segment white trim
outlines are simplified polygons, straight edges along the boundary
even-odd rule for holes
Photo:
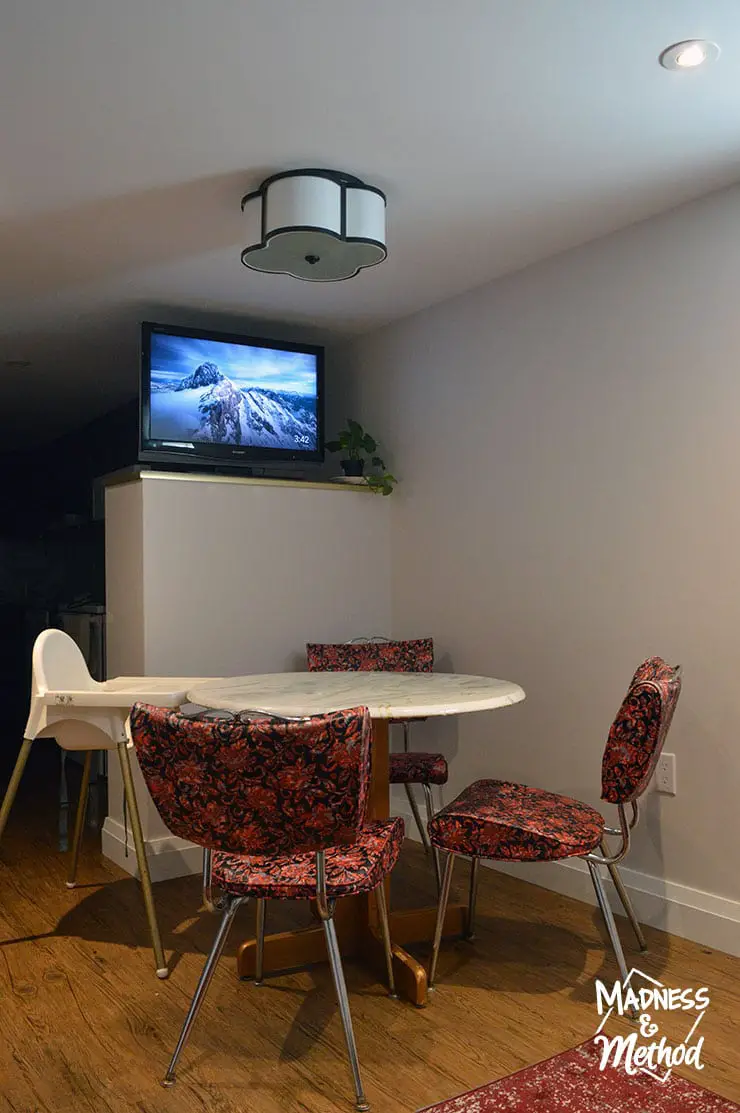
[[[174,835],[166,835],[145,842],[150,874],[153,882],[200,873],[202,866],[203,849]],[[123,823],[108,816],[105,820],[102,832],[102,854],[133,876],[138,876],[136,855],[130,826],[128,833],[128,856],[125,852],[126,843]]]
[[[98,482],[106,489],[127,484],[156,481],[229,484],[277,487],[289,487],[305,489],[317,489],[329,491],[350,491],[368,494],[372,490],[365,484],[347,484],[339,481],[340,477],[336,477],[334,482],[303,480],[288,478],[274,478],[247,476],[237,474],[225,475],[218,475],[211,473],[173,473],[165,471],[150,471],[140,465],[134,465],[133,467],[122,469],[102,477]],[[276,461],[276,467],[290,467],[290,461]]]
[[[621,866],[620,872],[640,922],[732,955],[740,957],[740,902]],[[577,858],[552,863],[482,862],[486,866],[555,892],[595,905],[596,901],[586,864]],[[396,814],[402,815],[406,822],[406,836],[419,841],[416,827],[405,800],[397,800]],[[609,883],[607,887],[614,912],[623,915],[623,908]]]
[[[727,953],[740,957],[740,902],[719,896],[627,868],[623,866],[620,871],[640,922]],[[577,858],[551,863],[482,862],[485,866],[592,905],[596,903],[586,864]],[[157,881],[199,873],[202,867],[202,849],[170,834],[149,841],[146,846],[152,880]],[[128,839],[128,857],[124,852],[124,828],[120,821],[107,817],[102,832],[102,853],[133,876],[137,875],[136,858],[130,829]],[[419,841],[419,836],[405,797],[401,798],[394,792],[394,813],[404,817],[407,837]],[[615,912],[623,916],[622,907],[609,884],[610,899]]]

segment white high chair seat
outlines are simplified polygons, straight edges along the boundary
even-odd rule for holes
[[[187,702],[186,691],[208,679],[187,677],[119,677],[103,682],[96,681],[90,674],[81,650],[69,635],[59,629],[49,629],[39,635],[34,645],[32,657],[32,685],[30,707],[23,743],[0,810],[0,839],[4,830],[33,742],[40,737],[53,737],[63,750],[86,751],[67,887],[74,888],[87,800],[92,752],[102,750],[118,750],[127,807],[130,814],[138,867],[152,940],[157,974],[161,979],[168,975],[158,927],[145,848],[128,752],[131,746],[128,730],[129,712],[135,701],[163,707],[177,707]]]
[[[71,750],[112,749],[126,738],[125,726],[130,709],[136,701],[167,707],[176,707],[186,702],[186,690],[200,681],[192,678],[146,677],[119,677],[102,682],[96,681],[90,674],[81,650],[70,636],[61,630],[49,629],[39,635],[33,647],[31,705],[24,738],[33,740],[39,737],[53,736],[62,748]],[[102,733],[95,742],[90,730],[82,731],[82,727],[93,727]],[[89,741],[83,739],[78,732],[87,734]]]

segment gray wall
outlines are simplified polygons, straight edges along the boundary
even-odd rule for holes
[[[401,484],[393,499],[393,607],[397,631],[432,633],[445,654],[441,667],[514,679],[529,693],[526,703],[503,712],[461,718],[458,724],[428,724],[425,745],[435,737],[453,757],[451,791],[482,775],[518,779],[599,803],[600,760],[606,733],[636,663],[654,652],[685,666],[684,690],[666,750],[677,754],[678,796],[651,796],[629,865],[649,876],[740,900],[735,848],[740,844],[740,696],[737,677],[740,664],[740,309],[740,190],[732,188],[490,284],[353,343],[346,353],[353,409],[386,443]]]

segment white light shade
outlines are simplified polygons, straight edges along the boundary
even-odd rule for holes
[[[336,281],[352,277],[365,267],[376,265],[386,257],[385,234],[385,196],[381,191],[347,174],[333,171],[309,169],[284,172],[266,179],[259,189],[243,197],[242,207],[247,220],[248,240],[241,256],[243,263],[252,269],[283,274],[310,281]]]

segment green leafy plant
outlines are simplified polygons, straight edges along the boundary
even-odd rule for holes
[[[346,458],[350,460],[361,460],[363,451],[367,455],[377,452],[377,442],[368,434],[364,430],[360,424],[352,419],[347,419],[347,428],[339,432],[337,440],[326,442],[326,449],[333,453],[341,451],[346,452]]]
[[[377,453],[379,445],[374,438],[364,430],[359,422],[348,418],[346,428],[338,433],[337,439],[326,443],[326,450],[333,453],[344,452],[344,459],[340,462],[359,462],[361,476],[366,458],[369,458],[373,471],[363,476],[366,483],[375,493],[389,496],[397,482],[396,478],[386,470],[385,463]]]

